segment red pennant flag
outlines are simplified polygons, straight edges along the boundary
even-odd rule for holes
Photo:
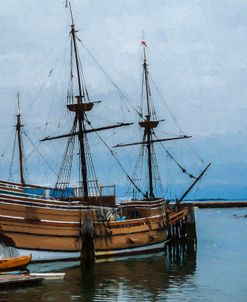
[[[147,47],[147,43],[145,41],[141,41],[141,45],[144,45],[142,46]]]

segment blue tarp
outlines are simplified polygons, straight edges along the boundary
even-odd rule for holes
[[[48,189],[40,188],[35,188],[28,187],[24,188],[24,193],[32,195],[37,195],[45,197],[52,197],[56,198],[63,197],[70,197],[74,196],[74,192],[73,188],[66,188],[63,190]]]

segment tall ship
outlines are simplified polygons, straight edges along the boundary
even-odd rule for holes
[[[142,185],[135,172],[132,177],[127,174],[132,190],[132,199],[116,204],[116,197],[114,186],[111,193],[104,194],[104,187],[99,186],[96,176],[94,165],[90,150],[88,135],[115,128],[128,126],[132,123],[120,123],[113,125],[101,127],[93,127],[90,118],[90,113],[97,104],[90,99],[85,83],[82,71],[78,47],[78,38],[71,7],[69,2],[72,23],[70,32],[71,60],[71,81],[75,81],[71,86],[67,99],[67,109],[73,116],[73,122],[69,133],[53,137],[46,137],[43,141],[68,138],[62,162],[54,188],[27,184],[23,172],[22,125],[20,111],[17,115],[16,129],[18,138],[20,182],[0,181],[0,257],[10,257],[26,255],[32,253],[32,262],[68,260],[94,261],[101,258],[109,258],[163,250],[166,242],[169,238],[169,231],[172,225],[184,225],[189,216],[188,207],[180,203],[203,176],[209,165],[202,171],[198,177],[194,177],[193,182],[181,197],[177,200],[176,205],[171,206],[165,198],[156,194],[157,164],[154,145],[162,142],[188,138],[188,136],[181,136],[161,139],[156,136],[155,131],[160,122],[157,118],[151,99],[151,92],[146,52],[146,44],[142,41],[143,53],[143,94],[145,101],[139,123],[143,136],[142,141],[126,144],[120,144],[114,147],[126,147],[139,144],[143,164],[148,174],[148,184]],[[70,187],[71,167],[75,151],[79,155],[80,187]],[[75,150],[78,144],[79,151]]]

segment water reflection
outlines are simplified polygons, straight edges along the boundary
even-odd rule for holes
[[[91,267],[84,267],[81,271],[77,270],[71,271],[71,277],[79,279],[81,276],[81,296],[93,301],[98,299],[105,300],[112,300],[114,301],[128,299],[137,299],[142,297],[142,300],[155,300],[167,290],[172,285],[186,281],[194,274],[196,267],[196,247],[192,241],[169,243],[166,248],[164,253],[132,258],[127,260],[97,264]]]
[[[166,292],[174,288],[179,289],[182,284],[187,283],[191,283],[196,269],[196,249],[193,242],[188,241],[177,243],[171,243],[166,246],[165,252],[157,254],[141,256],[126,259],[119,261],[97,263],[88,267],[66,269],[66,278],[64,282],[44,285],[46,286],[23,289],[17,291],[5,292],[0,296],[8,301],[43,301],[59,301],[63,302],[68,301],[122,301],[126,300],[145,301],[156,301],[165,296]]]

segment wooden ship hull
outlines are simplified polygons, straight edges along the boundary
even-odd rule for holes
[[[67,142],[59,171],[57,177],[55,188],[50,188],[28,185],[25,176],[22,137],[22,124],[18,97],[18,110],[16,128],[18,138],[20,183],[15,183],[0,181],[0,256],[21,256],[32,252],[32,261],[79,260],[82,262],[93,261],[100,258],[108,258],[163,250],[165,243],[169,238],[169,232],[181,225],[185,225],[188,214],[188,208],[179,204],[202,177],[209,165],[196,177],[191,174],[178,163],[166,149],[166,153],[174,160],[176,164],[193,182],[186,192],[177,201],[175,206],[170,207],[165,200],[156,196],[164,196],[155,153],[154,144],[163,142],[190,138],[185,135],[158,139],[154,131],[162,120],[158,120],[152,102],[146,53],[146,43],[142,40],[143,52],[143,77],[141,106],[138,110],[139,125],[143,133],[141,141],[124,144],[119,144],[113,147],[139,146],[140,150],[136,166],[131,177],[106,142],[99,136],[98,132],[131,125],[133,123],[118,123],[114,125],[96,127],[90,122],[88,114],[99,101],[92,101],[85,84],[77,43],[82,40],[78,39],[70,2],[68,2],[71,16],[70,45],[70,75],[67,96],[67,109],[74,117],[69,133],[55,136],[48,136],[40,141],[46,141],[63,138],[67,138]],[[126,175],[131,186],[132,201],[115,206],[115,189],[113,194],[105,195],[98,183],[91,154],[88,138],[89,133],[96,133],[110,152],[122,170]],[[70,188],[72,167],[76,160],[79,169],[78,188]],[[155,192],[159,186],[162,192]],[[80,150],[74,150],[76,140],[76,147]],[[73,190],[72,194],[66,189]],[[142,169],[137,173],[137,168]]]
[[[94,254],[95,258],[109,258],[158,251],[162,250],[168,237],[168,229],[171,225],[176,223],[181,220],[185,220],[188,213],[187,208],[177,211],[170,211],[164,200],[160,200],[155,203],[139,202],[126,203],[115,207],[125,219],[120,221],[112,220],[114,211],[114,208],[93,206],[90,207],[75,203],[69,205],[68,202],[42,198],[22,193],[22,187],[15,184],[1,182],[0,191],[0,243],[2,246],[2,256],[22,256],[32,252],[32,262],[43,261],[74,260],[80,259],[81,252],[83,248],[83,234],[82,230],[84,218],[88,216],[93,217],[93,234],[92,238]],[[104,218],[102,215],[102,208],[104,211]],[[137,218],[132,218],[134,214]]]

